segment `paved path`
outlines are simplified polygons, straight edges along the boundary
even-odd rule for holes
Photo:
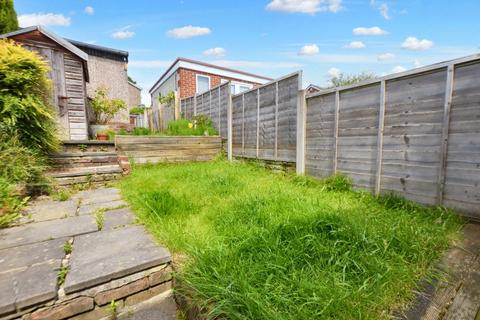
[[[44,303],[58,299],[60,295],[73,293],[170,262],[172,257],[166,249],[155,244],[141,226],[135,224],[135,217],[122,199],[118,189],[111,188],[80,191],[65,202],[46,200],[36,202],[27,208],[27,215],[19,226],[0,230],[0,320],[7,314],[11,314]],[[175,303],[163,301],[160,303],[169,305],[167,312],[157,319],[175,319]],[[63,265],[69,266],[69,271],[59,292],[58,274]],[[64,249],[67,242],[73,243],[71,254]]]

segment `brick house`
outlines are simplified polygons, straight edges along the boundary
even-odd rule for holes
[[[227,81],[231,81],[231,93],[236,94],[248,90],[257,85],[263,84],[272,80],[271,78],[257,75],[238,70],[223,67],[199,61],[183,58],[177,58],[173,63],[162,75],[149,91],[152,101],[152,110],[158,109],[158,97],[166,95],[173,90],[180,99],[204,92]]]

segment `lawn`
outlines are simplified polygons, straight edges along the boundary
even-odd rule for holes
[[[341,176],[319,182],[311,178],[275,174],[252,164],[219,161],[204,163],[168,164],[136,166],[131,175],[120,181],[122,193],[131,204],[140,219],[158,240],[172,251],[182,264],[177,276],[182,286],[176,289],[179,294],[189,294],[194,305],[207,309],[210,318],[249,319],[388,319],[392,311],[405,305],[413,296],[413,290],[420,279],[431,275],[431,264],[457,236],[461,223],[460,219],[444,209],[422,207],[392,196],[377,198],[365,192],[352,191],[347,180]]]

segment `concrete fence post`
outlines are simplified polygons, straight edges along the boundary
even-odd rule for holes
[[[306,125],[306,105],[305,90],[300,90],[298,94],[297,115],[297,130],[296,153],[296,173],[301,175],[305,174],[305,147]]]

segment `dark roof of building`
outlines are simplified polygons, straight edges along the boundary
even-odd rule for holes
[[[69,39],[64,39],[66,40],[83,51],[90,55],[119,61],[128,62],[129,53],[126,51],[115,49],[97,45],[78,41]]]
[[[182,61],[191,63],[203,66],[215,68],[221,70],[232,72],[248,76],[255,77],[270,81],[274,79],[268,77],[262,76],[255,74],[246,72],[239,70],[229,68],[216,65],[196,60],[180,57],[179,56],[161,76],[155,83],[150,90],[152,93],[152,89],[156,87],[171,70],[179,61]]]

